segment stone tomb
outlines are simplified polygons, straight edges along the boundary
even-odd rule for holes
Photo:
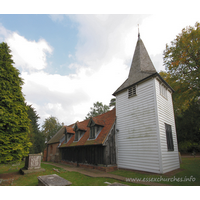
[[[41,154],[30,154],[26,157],[25,164],[24,168],[20,169],[21,173],[24,174],[38,172],[45,171],[45,169],[41,168]]]
[[[61,177],[56,174],[53,174],[49,175],[40,176],[36,177],[38,178],[38,186],[70,186],[72,183],[69,181]]]

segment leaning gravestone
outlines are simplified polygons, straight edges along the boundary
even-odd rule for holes
[[[33,173],[38,172],[45,171],[45,169],[41,168],[41,154],[30,154],[26,157],[25,161],[25,165],[24,168],[20,169],[20,170],[22,174]]]

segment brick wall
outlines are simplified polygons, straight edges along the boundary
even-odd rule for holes
[[[48,147],[48,154],[47,161],[56,162],[60,161],[59,160],[59,149],[57,148],[59,143],[55,143],[53,144],[49,144]]]

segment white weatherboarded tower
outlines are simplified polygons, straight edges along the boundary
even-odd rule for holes
[[[168,85],[156,71],[145,47],[139,35],[133,58],[128,78],[113,94],[116,98],[116,131],[117,166],[120,168],[132,169],[162,174],[176,169],[180,168],[178,151],[176,130],[173,107],[172,96],[173,89]]]

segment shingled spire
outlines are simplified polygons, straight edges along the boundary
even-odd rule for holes
[[[154,67],[152,62],[144,45],[140,37],[140,35],[138,32],[138,39],[133,57],[131,67],[129,73],[128,79],[115,91],[113,95],[115,95],[119,92],[127,88],[132,85],[133,85],[154,74],[157,73],[155,67]]]

